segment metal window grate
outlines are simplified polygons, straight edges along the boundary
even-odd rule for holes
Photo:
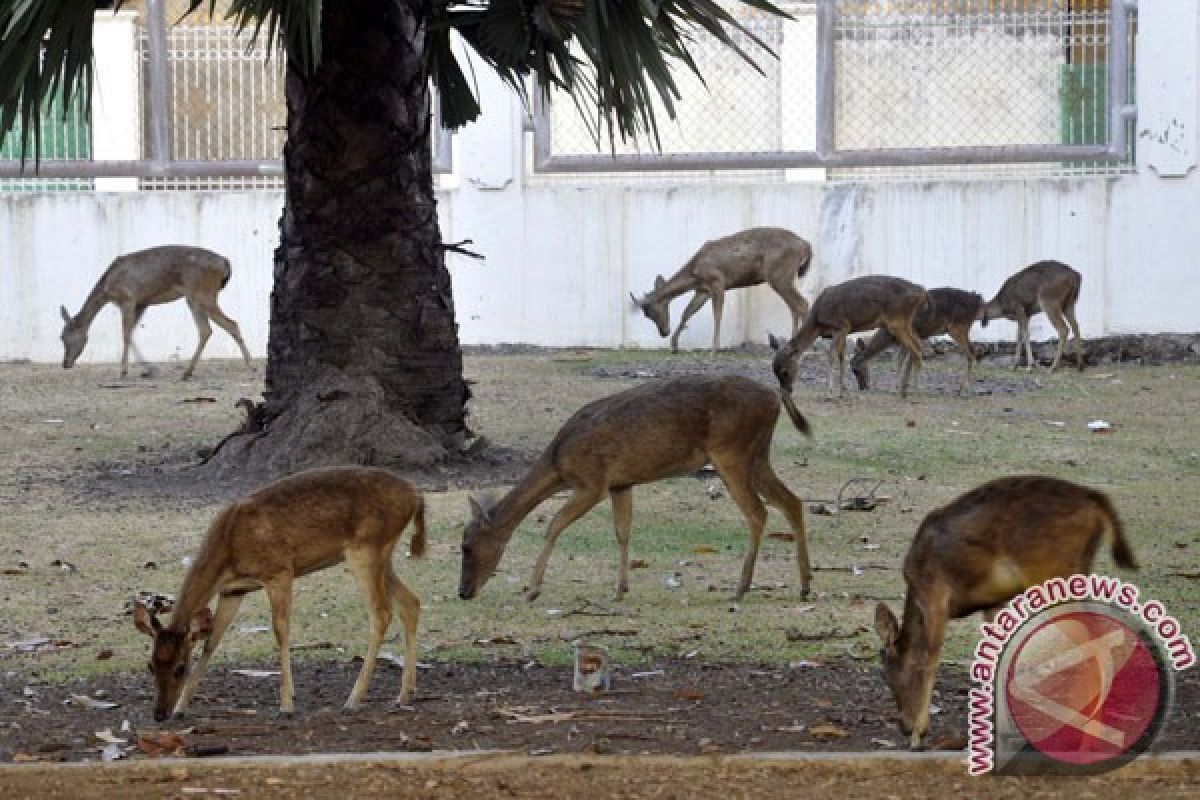
[[[41,159],[89,160],[92,150],[90,123],[80,95],[73,96],[65,114],[61,93],[56,95],[41,116]],[[13,178],[0,180],[0,192],[27,192],[87,190],[93,188],[95,181],[85,178]],[[0,160],[19,160],[21,156],[21,143],[22,129],[19,123],[9,135],[0,140]]]
[[[817,0],[806,3],[784,3],[795,19],[782,24],[770,40],[782,60],[769,62],[771,81],[756,80],[753,72],[727,84],[720,79],[724,68],[740,62],[737,55],[718,46],[700,47],[702,68],[719,76],[707,86],[689,86],[677,129],[698,134],[664,139],[661,153],[643,143],[618,148],[582,147],[570,120],[577,113],[568,99],[555,94],[535,114],[534,171],[541,174],[617,171],[750,170],[785,179],[905,179],[1103,175],[1132,172],[1132,72],[1136,14],[1102,0]],[[739,114],[729,96],[755,109],[756,114]],[[724,103],[735,113],[692,113],[687,109],[720,109]]]

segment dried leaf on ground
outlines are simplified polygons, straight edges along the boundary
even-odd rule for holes
[[[160,732],[155,734],[139,735],[136,742],[139,750],[148,757],[154,758],[166,756],[179,756],[184,754],[185,742],[182,736],[168,732]]]
[[[705,698],[705,693],[697,689],[689,687],[685,687],[679,689],[674,692],[674,697],[677,699],[696,702]]]
[[[815,738],[846,738],[850,736],[849,732],[843,728],[833,723],[820,723],[810,728],[809,733]]]

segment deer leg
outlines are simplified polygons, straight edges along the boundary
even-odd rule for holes
[[[150,364],[140,351],[131,335],[129,341],[129,346],[133,353],[135,359],[143,368],[142,377],[145,378],[153,377],[156,371],[152,364]],[[134,330],[143,317],[147,307],[143,305],[135,307],[134,313],[135,317],[133,326]]]
[[[808,313],[809,305],[801,293],[790,283],[780,285],[771,285],[777,294],[783,299],[790,312],[792,320],[792,327],[791,336],[794,338],[800,327],[803,317]]]
[[[965,362],[965,371],[963,381],[960,387],[960,394],[966,395],[969,391],[972,379],[972,373],[975,357],[972,345],[969,338],[969,327],[958,325],[948,327],[948,333],[962,351]]]
[[[1051,372],[1055,372],[1059,365],[1066,346],[1069,342],[1069,331],[1065,320],[1060,310],[1052,304],[1048,303],[1042,307],[1059,337],[1055,356],[1050,367]]]
[[[749,469],[750,465],[743,460],[731,462],[710,454],[713,459],[713,464],[745,518],[749,534],[749,539],[738,586],[733,599],[738,602],[750,588],[767,513],[766,509],[750,481]]]
[[[619,565],[617,585],[615,599],[620,600],[628,591],[628,550],[630,539],[633,508],[632,497],[632,487],[609,490],[613,513],[615,533],[619,548]]]
[[[1022,343],[1024,343],[1026,358],[1026,370],[1030,372],[1033,368],[1033,356],[1030,339],[1030,334],[1029,319],[1022,309],[1017,312],[1016,321],[1018,328],[1018,334],[1016,356],[1014,363],[1014,370],[1018,368],[1022,350]]]
[[[367,603],[370,627],[370,636],[362,667],[344,707],[349,710],[357,708],[362,702],[372,678],[381,645],[391,621],[392,596],[386,573],[387,565],[379,551],[368,546],[360,548],[347,548],[345,558]],[[410,663],[406,660],[405,671],[410,670]]]
[[[281,670],[281,696],[280,711],[284,714],[294,713],[294,687],[290,661],[289,643],[290,639],[290,622],[292,607],[292,575],[283,575],[264,585],[271,606],[273,629],[279,651]]]
[[[678,352],[678,339],[685,327],[688,320],[698,312],[708,300],[708,293],[704,290],[698,289],[693,294],[688,304],[681,315],[680,322],[675,332],[671,338],[670,343],[672,352]]]
[[[234,339],[240,350],[246,365],[251,365],[251,356],[244,342],[237,323],[220,309],[215,298],[197,298],[197,300],[214,322],[224,330]]]
[[[897,325],[893,328],[888,328],[890,334],[897,340],[907,353],[907,359],[902,372],[898,372],[897,378],[901,397],[906,397],[909,385],[915,390],[919,381],[919,375],[922,364],[921,345],[921,340],[916,337],[910,326]]]
[[[207,342],[211,335],[211,327],[209,323],[209,318],[204,309],[196,302],[189,298],[187,303],[193,317],[198,333],[197,347],[189,364],[182,376],[183,381],[192,378],[195,367]]]
[[[122,303],[119,307],[122,319],[122,335],[123,343],[121,360],[120,375],[122,379],[126,378],[128,370],[128,357],[132,339],[132,334],[140,318],[136,306]]]
[[[713,356],[717,354],[719,350],[720,331],[723,312],[724,288],[718,285],[714,285],[708,288],[713,302],[714,325],[712,347]]]
[[[838,364],[838,397],[844,396],[845,355],[847,340],[847,334],[839,332],[834,334],[833,339],[833,350],[835,350]]]
[[[1075,348],[1078,370],[1082,371],[1085,367],[1082,346],[1082,339],[1080,327],[1075,317],[1073,306],[1063,308],[1063,312],[1074,333],[1075,339]]]
[[[405,644],[405,658],[401,690],[395,702],[399,705],[407,705],[414,695],[417,666],[416,637],[420,613],[420,602],[417,596],[406,587],[391,571],[390,556],[387,560],[388,566],[388,578],[392,596],[398,607],[400,617],[404,628]]]
[[[572,495],[551,521],[543,548],[536,561],[529,587],[526,592],[527,601],[532,602],[539,594],[545,571],[550,555],[559,536],[566,528],[599,502],[603,494],[603,487],[580,487],[575,489]]]
[[[212,625],[212,630],[204,643],[200,656],[191,671],[182,689],[173,711],[177,715],[183,713],[191,703],[203,674],[207,667],[224,634],[235,617],[245,593],[220,594]]]
[[[809,597],[812,574],[806,539],[806,531],[802,501],[784,484],[774,471],[764,452],[756,465],[755,474],[755,487],[766,498],[767,502],[779,509],[787,518],[795,539],[795,553],[801,584],[801,598]]]

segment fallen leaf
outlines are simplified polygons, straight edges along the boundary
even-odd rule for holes
[[[77,567],[70,562],[60,559],[55,559],[50,565],[61,569],[66,572],[77,572]]]
[[[895,748],[897,745],[893,742],[891,740],[879,738],[872,738],[871,741],[872,743],[885,748]]]
[[[101,757],[103,761],[113,761],[121,759],[125,757],[125,753],[119,745],[115,744],[109,744],[101,749]]]
[[[694,553],[699,554],[715,554],[719,552],[718,550],[710,546],[704,545],[699,545],[701,546],[696,546],[693,550]]]
[[[15,566],[3,567],[2,574],[9,575],[23,575],[28,573],[29,569],[29,564],[24,561],[19,561]]]
[[[459,735],[466,732],[470,729],[470,724],[465,720],[461,720],[452,727],[451,732],[452,735]]]
[[[97,739],[109,744],[125,744],[128,740],[119,738],[114,735],[110,729],[105,729],[100,731],[96,731],[94,734]]]
[[[767,538],[784,541],[795,541],[795,534],[788,532],[774,531],[769,533]]]
[[[633,559],[629,564],[629,569],[640,569],[648,567],[648,562],[643,559]]]
[[[185,746],[185,740],[179,735],[168,732],[160,732],[160,733],[137,737],[137,746],[140,751],[149,757],[154,758],[165,756],[177,756],[182,754]]]
[[[806,731],[806,726],[802,724],[794,724],[792,725],[777,727],[775,732],[792,733],[800,733]]]
[[[678,690],[674,693],[674,697],[677,699],[695,702],[704,699],[705,693],[697,689],[685,687]]]
[[[851,734],[843,728],[832,723],[821,723],[812,727],[809,731],[810,735],[816,738],[847,738]]]
[[[966,737],[960,734],[945,734],[933,740],[930,745],[931,750],[965,750],[967,746],[967,741]]]
[[[255,678],[264,678],[277,676],[281,675],[280,671],[274,670],[246,669],[234,669],[232,672],[239,675]]]
[[[121,704],[115,702],[99,700],[86,695],[72,694],[69,699],[70,704],[92,709],[105,710],[116,708]]]
[[[217,398],[205,396],[196,396],[198,397],[186,398],[180,401],[182,403],[215,403]]]
[[[38,756],[23,752],[18,752],[13,755],[12,760],[13,763],[30,763],[39,761]]]
[[[114,654],[113,650],[109,648],[105,648],[97,652],[96,656],[96,660],[106,660],[112,658]]]

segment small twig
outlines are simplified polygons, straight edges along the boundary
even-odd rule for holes
[[[559,639],[563,641],[574,641],[594,636],[635,636],[639,634],[639,630],[629,629],[619,629],[603,628],[577,632],[568,632],[560,635]]]
[[[473,240],[468,238],[456,243],[443,243],[440,245],[443,250],[448,252],[452,252],[479,260],[485,260],[482,255],[469,250],[465,249],[464,245],[473,244]]]
[[[614,611],[595,604],[591,601],[585,601],[582,605],[575,609],[562,613],[559,617],[578,616],[584,616],[607,617],[628,616],[628,612],[624,611]],[[598,610],[588,610],[592,608],[600,609]]]

